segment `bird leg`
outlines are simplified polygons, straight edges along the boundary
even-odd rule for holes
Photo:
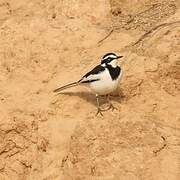
[[[103,116],[102,112],[105,111],[106,111],[110,109],[112,109],[112,112],[115,108],[117,111],[117,108],[113,106],[113,105],[110,100],[110,95],[107,95],[107,101],[109,105],[106,109],[101,109],[100,106],[99,100],[99,96],[100,95],[96,94],[97,107],[98,109],[97,110],[96,117],[99,113],[102,117]]]
[[[114,106],[111,102],[110,99],[110,95],[107,95],[107,100],[109,104],[108,110],[111,109],[113,110],[111,111],[116,110],[118,109],[115,107]]]
[[[103,116],[102,111],[104,111],[104,110],[100,108],[99,97],[97,93],[96,96],[97,106],[97,110],[96,117],[99,113],[102,117]]]

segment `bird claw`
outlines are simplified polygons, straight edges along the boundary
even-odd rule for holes
[[[112,105],[114,104],[110,103],[109,106],[108,110],[111,109],[113,110],[111,111],[117,110],[117,108]]]
[[[99,113],[102,117],[103,115],[102,111],[105,111],[100,108],[98,108],[96,115],[96,117]]]
[[[102,117],[103,115],[103,113],[101,112],[106,111],[107,111],[111,109],[113,110],[111,111],[117,110],[117,108],[113,106],[114,105],[110,103],[108,108],[105,109],[101,109],[99,106],[96,114],[96,117],[99,113]]]

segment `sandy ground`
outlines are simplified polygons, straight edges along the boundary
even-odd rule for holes
[[[0,0],[0,180],[9,180],[96,180],[180,180],[180,174],[180,0],[141,0],[137,1],[125,0],[42,0]],[[96,110],[95,96],[85,87],[72,88],[63,93],[56,96],[52,91],[59,86],[78,79],[98,63],[103,54],[111,51],[123,55],[124,59],[121,64],[124,72],[123,78],[118,90],[112,96],[112,101],[117,110],[105,112],[103,117],[95,116]]]

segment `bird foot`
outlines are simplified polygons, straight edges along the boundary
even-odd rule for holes
[[[108,109],[108,110],[111,109],[113,111],[118,109],[111,103],[110,102]]]
[[[99,106],[96,114],[96,117],[99,113],[102,117],[103,115],[102,111],[103,113],[103,111],[107,111],[111,109],[113,111],[118,109],[112,105],[114,104],[109,103],[111,104],[108,105],[110,106],[105,109],[101,109]]]
[[[104,110],[98,107],[98,109],[96,115],[96,117],[99,113],[102,117],[103,115],[103,113],[102,113]]]

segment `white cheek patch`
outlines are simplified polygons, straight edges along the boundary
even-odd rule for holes
[[[113,68],[117,67],[117,60],[115,59],[113,60],[109,63],[107,63],[113,67]]]

